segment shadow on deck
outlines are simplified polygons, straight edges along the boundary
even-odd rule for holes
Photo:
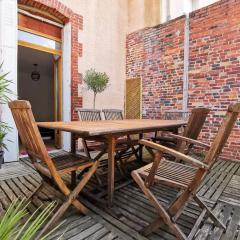
[[[86,197],[82,197],[82,201],[91,211],[88,216],[81,215],[73,208],[65,215],[64,220],[65,221],[60,230],[53,235],[48,239],[56,239],[65,231],[64,239],[86,239],[90,240],[105,239],[170,239],[176,239],[171,233],[168,228],[164,226],[156,232],[146,238],[137,233],[146,225],[156,218],[155,210],[154,209],[136,185],[132,182],[115,191],[114,207],[110,209],[106,208],[99,204],[92,198],[88,201]],[[215,213],[228,227],[225,233],[220,228],[214,227],[211,221],[206,219],[201,223],[198,230],[193,239],[240,239],[240,163],[228,161],[224,161],[218,160],[202,185],[199,189],[198,194],[205,202],[209,207],[213,208]],[[39,186],[41,179],[31,166],[28,159],[26,158],[19,163],[14,163],[6,165],[0,171],[0,209],[3,213],[14,199],[21,197],[27,197]],[[195,203],[191,202],[186,207],[184,211],[178,220],[178,223],[185,233],[189,234],[197,219],[201,211]],[[59,193],[50,186],[46,186],[28,207],[29,211],[33,212],[37,207],[50,201],[49,199],[54,199]],[[162,203],[166,205],[170,204],[176,194],[174,190],[165,186],[155,186],[154,191]],[[86,191],[93,188],[95,184],[93,179],[87,187]]]

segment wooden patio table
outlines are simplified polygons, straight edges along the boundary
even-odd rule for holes
[[[108,205],[112,206],[113,201],[114,189],[114,178],[115,162],[114,158],[116,141],[119,137],[132,134],[139,134],[141,139],[143,133],[147,133],[151,132],[167,130],[175,130],[184,125],[186,125],[187,121],[177,120],[167,120],[133,119],[131,120],[109,120],[92,122],[82,121],[60,122],[39,122],[36,124],[40,127],[69,132],[72,134],[72,152],[75,152],[75,141],[78,137],[82,138],[94,136],[97,137],[102,137],[106,140],[108,148],[108,182],[107,186],[108,190]]]

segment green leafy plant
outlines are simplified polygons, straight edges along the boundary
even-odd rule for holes
[[[4,141],[7,134],[11,129],[6,123],[2,122],[0,122],[0,151],[1,151],[5,150],[3,149],[8,150],[7,147],[6,143]]]
[[[24,198],[23,200],[19,201],[17,200],[12,203],[4,215],[0,219],[0,240],[32,240],[36,237],[37,233],[40,229],[46,222],[53,211],[55,207],[55,202],[53,202],[48,205],[42,210],[39,210],[43,207],[41,206],[23,223],[23,219],[27,217],[28,212],[27,210],[28,204]],[[40,237],[41,240],[45,239],[58,229],[62,225],[60,224],[45,235]],[[61,234],[61,237],[57,239],[59,239],[63,236]]]
[[[9,87],[11,83],[13,82],[9,80],[8,81],[7,76],[9,73],[4,73],[3,70],[3,63],[1,63],[0,66],[0,104],[5,104],[9,102],[11,100],[9,96],[13,94],[13,93]],[[7,150],[7,146],[4,141],[6,137],[7,134],[11,129],[7,124],[1,121],[0,122],[0,151],[2,152],[4,149]],[[0,121],[1,119],[1,113],[0,115]]]
[[[96,96],[97,94],[103,92],[107,87],[109,80],[109,78],[105,72],[104,73],[98,72],[94,69],[89,69],[91,70],[87,70],[85,75],[83,79],[85,83],[87,86],[88,90],[92,90],[94,94],[93,107],[95,110],[95,106]]]
[[[3,70],[3,63],[1,63],[0,66],[0,104],[5,104],[9,102],[10,100],[9,95],[13,94],[13,93],[9,87],[12,82],[13,81],[11,81],[6,78],[9,73],[4,73]]]

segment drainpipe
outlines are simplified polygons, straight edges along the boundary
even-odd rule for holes
[[[166,3],[166,11],[167,15],[166,20],[167,21],[171,20],[170,7],[170,0],[167,0]]]
[[[183,111],[187,111],[188,107],[188,97],[189,81],[188,77],[189,65],[189,15],[187,12],[185,20],[184,38],[184,64],[183,81],[183,100],[182,107]]]

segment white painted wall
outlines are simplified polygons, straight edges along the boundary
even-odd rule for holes
[[[193,0],[193,10],[196,10],[203,7],[207,6],[216,2],[220,0]]]
[[[117,108],[124,109],[124,97],[125,75],[125,43],[127,27],[127,1],[125,0],[118,1],[114,0],[74,0],[70,1],[66,0],[60,0],[66,5],[74,10],[74,11],[83,16],[83,31],[79,31],[79,42],[83,44],[83,56],[79,60],[79,72],[84,74],[87,69],[91,68],[95,68],[97,71],[106,72],[110,78],[110,83],[106,91],[97,96],[96,104],[96,108]],[[93,106],[93,94],[85,88],[79,87],[79,94],[83,96],[83,106],[88,108]]]
[[[180,0],[182,1],[176,0],[161,0],[161,10],[160,8],[161,14],[161,21],[162,23],[167,21],[167,4],[169,4],[170,18],[171,19],[177,18],[178,17],[182,15],[206,6],[218,1],[220,0]]]
[[[4,62],[4,72],[9,72],[8,79],[12,80],[14,84],[11,84],[10,89],[15,93],[17,93],[17,0],[0,0],[0,62]],[[9,108],[6,106],[1,106],[2,113],[1,120],[8,123],[12,127],[12,131],[8,133],[6,138],[12,142],[7,142],[8,148],[10,150],[5,152],[5,162],[16,161],[18,158],[18,137],[14,122]],[[11,96],[12,99],[16,98],[16,96]]]

